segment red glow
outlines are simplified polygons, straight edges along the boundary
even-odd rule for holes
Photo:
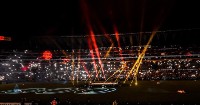
[[[122,59],[123,62],[124,60],[122,55],[122,51],[119,38],[119,34],[116,26],[114,25],[115,36],[118,43],[118,47],[121,48],[119,50],[119,54]]]
[[[44,51],[42,57],[46,60],[50,60],[52,57],[52,53],[51,52],[47,50],[48,51]]]
[[[5,40],[5,37],[4,36],[0,36],[0,40]]]
[[[118,47],[120,47],[119,36],[119,32],[118,34],[117,28],[118,27],[114,26],[114,30],[117,42],[118,42]]]
[[[100,58],[100,54],[98,48],[95,37],[93,31],[90,31],[91,34],[90,35],[92,39],[93,45],[95,49],[96,54],[98,58],[98,60],[100,64],[101,69],[104,77],[105,79],[104,70],[102,66],[102,62]]]
[[[90,78],[91,77],[88,70],[85,65],[84,62],[81,62],[84,69],[89,77]]]
[[[23,71],[27,71],[29,69],[27,68],[29,67],[25,66],[20,69]]]
[[[105,77],[103,68],[102,67],[102,62],[101,61],[99,52],[95,37],[95,35],[94,35],[90,21],[89,17],[90,19],[90,16],[89,11],[87,7],[88,7],[85,1],[86,0],[82,0],[81,4],[82,8],[84,14],[83,14],[85,18],[87,25],[88,28],[90,33],[90,37],[92,41],[92,44],[95,49],[96,54],[98,58],[98,60],[100,64],[101,69],[104,76]],[[91,44],[90,43],[89,45],[90,51],[92,48]],[[90,56],[93,56],[92,58],[94,59],[94,54]],[[96,76],[98,76],[98,71],[97,74]],[[92,51],[91,55],[93,53]],[[94,63],[95,65],[95,62]]]
[[[51,105],[57,105],[57,101],[54,99],[51,103]]]
[[[117,40],[118,46],[119,47],[121,48],[119,37],[119,34],[116,26],[114,24],[114,29],[116,40]]]
[[[186,54],[187,56],[191,56],[193,55],[189,52],[187,52]]]
[[[94,64],[94,68],[96,72],[96,77],[98,77],[97,68],[96,67],[96,63],[94,57],[93,49],[92,48],[91,42],[88,37],[88,43],[91,55],[93,63],[94,63],[93,66]]]
[[[65,58],[61,60],[63,60],[63,63],[69,62],[70,59]]]
[[[112,45],[113,43],[113,42],[111,38],[107,33],[106,35],[106,31],[103,27],[100,21],[97,21],[98,26],[99,26],[101,31],[103,32],[105,37],[111,42]]]

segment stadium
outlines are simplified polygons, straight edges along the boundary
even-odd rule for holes
[[[46,48],[44,42],[42,47],[36,50],[27,44],[24,46],[22,44],[22,49],[9,50],[5,48],[1,50],[0,80],[2,84],[1,85],[0,95],[6,98],[1,98],[1,101],[5,102],[7,101],[20,102],[23,100],[27,102],[33,102],[45,104],[50,103],[52,99],[57,98],[60,104],[66,104],[66,102],[73,104],[112,104],[112,102],[116,100],[120,104],[180,104],[181,102],[191,104],[198,104],[199,81],[200,75],[199,71],[200,67],[200,48],[197,46],[172,45],[156,46],[155,41],[148,45],[148,41],[151,39],[152,33],[148,32],[144,32],[140,41],[144,42],[137,46],[129,45],[133,42],[138,42],[140,35],[136,33],[119,34],[121,47],[117,47],[118,45],[115,34],[97,35],[97,45],[100,47],[96,49],[89,47],[91,48],[82,48],[82,43],[86,43],[89,39],[87,35],[83,36],[68,36],[67,40],[72,40],[72,42],[65,41],[70,45],[74,45],[73,48],[67,49],[55,49],[52,43],[51,48],[45,50],[41,48]],[[199,29],[193,29],[189,30],[172,30],[156,32],[154,38],[168,42],[168,36],[162,37],[167,34],[175,35],[171,37],[176,37],[180,36],[179,33],[192,34]],[[55,43],[60,43],[64,40],[63,36],[54,38]],[[170,95],[175,95],[175,99],[169,99]],[[34,37],[30,43],[39,37]],[[27,45],[29,49],[22,50]],[[62,44],[57,44],[61,47]],[[130,40],[130,38],[134,39],[136,40]],[[103,44],[111,46],[104,46]],[[11,99],[7,97],[14,97]],[[8,44],[7,42],[3,44]]]
[[[164,0],[138,0],[98,0],[68,0],[67,3],[59,1],[55,2],[48,1],[43,4],[42,2],[20,3],[20,1],[15,2],[1,3],[0,10],[1,15],[0,24],[0,105],[196,105],[200,104],[199,100],[200,94],[200,49],[199,36],[200,32],[199,9],[199,3],[194,1]]]

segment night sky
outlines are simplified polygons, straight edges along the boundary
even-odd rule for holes
[[[200,31],[200,20],[199,12],[200,8],[199,4],[197,0],[133,0],[67,0],[64,2],[60,2],[56,1],[52,2],[34,2],[28,1],[18,2],[20,1],[4,2],[0,3],[0,12],[1,16],[0,21],[0,34],[6,36],[10,36],[17,40],[23,41],[31,37],[52,36],[82,36],[88,34],[92,30],[96,34],[103,34],[107,33],[111,34],[115,33],[113,28],[116,28],[119,33],[128,33],[143,32],[147,32],[155,30],[159,31],[174,30],[195,29],[196,32]],[[179,38],[184,40],[191,38],[190,42],[198,43],[197,40],[198,34],[182,37],[176,36],[174,37]]]

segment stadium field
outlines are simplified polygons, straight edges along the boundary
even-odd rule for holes
[[[26,98],[26,101],[30,102],[33,101],[44,102],[49,103],[52,99],[57,98],[62,103],[66,103],[64,102],[69,101],[72,103],[87,103],[88,101],[91,103],[103,103],[112,104],[112,102],[116,100],[117,102],[123,104],[134,103],[141,104],[139,103],[153,104],[157,104],[161,103],[165,104],[176,103],[181,103],[185,104],[187,103],[196,104],[200,104],[199,98],[200,96],[200,81],[196,80],[181,80],[177,81],[139,81],[137,86],[133,85],[133,86],[124,85],[114,86],[109,86],[89,87],[80,82],[73,85],[70,82],[65,84],[51,83],[33,83],[35,82],[27,83],[17,83],[19,91],[14,91],[16,88],[16,83],[6,84],[0,84],[0,102],[21,102],[22,98]],[[129,84],[129,82],[126,83]]]

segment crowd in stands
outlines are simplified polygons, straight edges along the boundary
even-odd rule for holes
[[[144,47],[148,47],[143,60],[139,68],[138,79],[145,80],[153,80],[157,79],[161,80],[174,79],[199,79],[200,75],[200,47],[188,47],[184,48],[180,46],[167,46],[161,47],[160,46],[148,46],[127,46],[122,48],[116,47],[102,47],[98,49],[99,52],[95,52],[98,50],[81,49],[63,50],[47,50],[51,53],[51,57],[48,59],[44,59],[43,53],[44,51],[25,50],[21,51],[17,50],[12,50],[8,51],[2,50],[0,52],[0,81],[19,81],[23,80],[28,81],[48,81],[59,80],[77,80],[81,81],[98,78],[98,79],[103,80],[112,76],[111,80],[112,79],[125,79],[127,75],[131,70],[134,64],[138,58],[139,54],[143,51]],[[130,79],[134,79],[130,75]]]

